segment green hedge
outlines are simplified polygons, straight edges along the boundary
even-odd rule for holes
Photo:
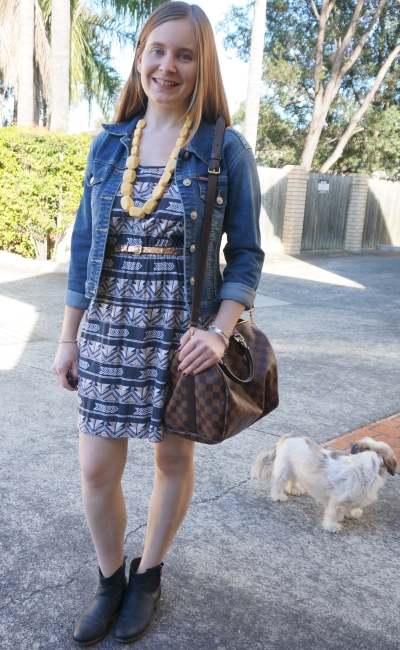
[[[88,133],[73,135],[58,133],[51,133],[45,129],[35,128],[30,129],[13,127],[0,128],[0,249],[20,254],[26,257],[40,257],[46,249],[49,258],[61,235],[73,221],[81,198],[86,160],[92,138]]]

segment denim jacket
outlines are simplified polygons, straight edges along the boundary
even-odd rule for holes
[[[254,156],[246,140],[235,129],[227,128],[224,137],[220,175],[218,176],[217,197],[214,206],[206,274],[203,287],[200,312],[202,316],[216,314],[221,300],[230,299],[240,302],[248,309],[252,308],[261,273],[264,255],[260,245],[259,219],[261,202],[259,181]],[[96,298],[104,257],[112,206],[126,167],[132,133],[141,115],[137,115],[131,122],[103,125],[104,130],[93,141],[88,157],[83,196],[77,214],[71,242],[71,261],[65,303],[86,310],[91,299]],[[215,128],[213,124],[203,121],[188,147],[179,151],[175,172],[175,178],[184,207],[184,278],[186,299],[189,309],[192,301],[202,229],[207,189],[208,168]],[[219,257],[221,239],[224,231],[228,237],[224,251],[226,265],[221,276]]]

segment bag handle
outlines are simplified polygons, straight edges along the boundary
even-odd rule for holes
[[[241,379],[232,373],[222,358],[217,362],[221,369],[230,379],[236,383],[240,384],[245,385],[249,383],[253,380],[254,376],[254,365],[253,360],[250,349],[247,346],[243,348],[243,353],[246,358],[248,365],[249,369],[249,373],[246,379]]]
[[[223,140],[225,129],[225,121],[222,116],[217,119],[210,164],[208,171],[209,173],[207,194],[202,235],[199,253],[199,258],[194,290],[190,326],[191,337],[193,336],[192,331],[197,329],[200,312],[200,307],[202,291],[207,261],[207,255],[212,223],[212,214],[216,195],[218,175],[220,174],[220,165]]]

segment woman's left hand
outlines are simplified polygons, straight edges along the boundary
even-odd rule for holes
[[[225,350],[225,345],[221,337],[217,333],[198,329],[191,340],[189,330],[183,335],[181,339],[179,359],[180,361],[179,369],[186,375],[191,374],[197,374],[212,366],[220,360],[224,354]]]

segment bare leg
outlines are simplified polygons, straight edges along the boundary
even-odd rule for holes
[[[124,539],[126,524],[126,509],[121,484],[121,480],[126,461],[128,443],[128,439],[109,439],[80,433],[79,453],[83,479],[82,492],[84,509],[94,544],[100,568],[104,577],[109,577],[122,565],[124,552]]]
[[[172,543],[189,507],[192,497],[194,485],[194,464],[193,459],[195,443],[175,435],[168,434],[163,442],[154,445],[155,465],[155,474],[154,485],[149,507],[145,545],[141,563],[137,571],[139,574],[160,564]]]

